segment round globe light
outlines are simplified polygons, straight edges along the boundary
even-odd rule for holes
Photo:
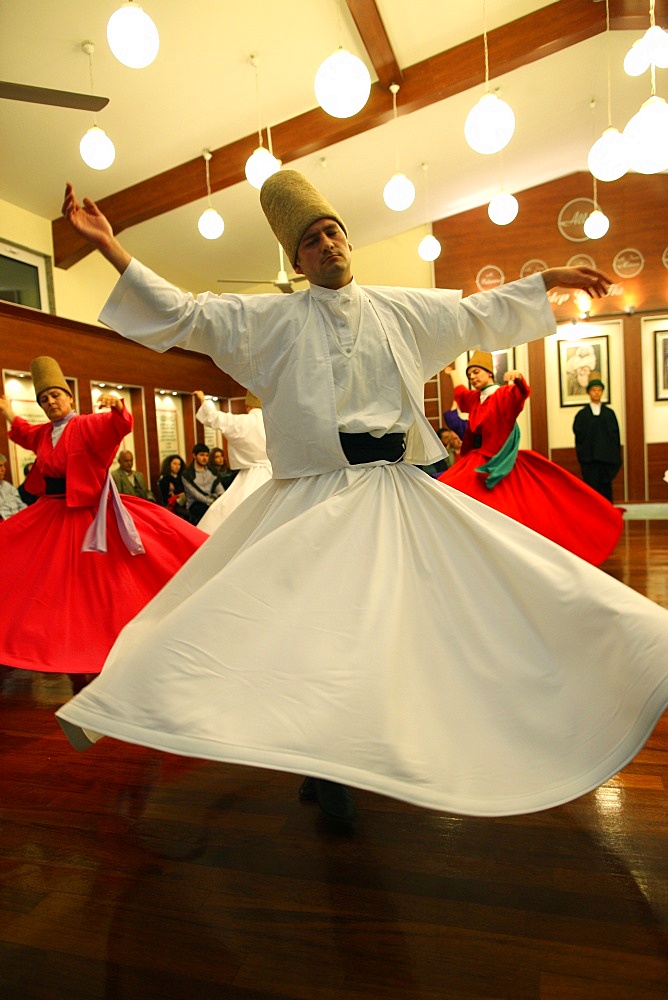
[[[261,146],[256,148],[246,162],[245,169],[246,178],[253,187],[259,190],[267,178],[277,172],[282,165],[282,161],[276,158],[265,148]]]
[[[385,185],[383,193],[383,199],[388,208],[397,212],[406,210],[412,205],[416,194],[415,187],[408,177],[401,173],[395,173]]]
[[[498,225],[506,225],[512,222],[516,217],[518,213],[519,207],[517,199],[511,194],[506,192],[500,192],[492,198],[488,206],[488,214],[491,221]]]
[[[362,109],[369,98],[371,83],[369,71],[361,59],[342,48],[322,62],[315,76],[314,87],[316,99],[324,111],[333,117],[340,118],[352,117]]]
[[[651,63],[660,68],[668,68],[668,33],[658,25],[652,25],[646,32],[642,41]]]
[[[629,121],[624,129],[624,135],[628,143],[630,155],[630,167],[639,173],[652,174],[668,169],[668,106],[663,98],[653,95],[643,104],[638,112]]]
[[[101,128],[93,125],[80,140],[80,153],[83,160],[89,167],[98,170],[106,170],[115,160],[115,148],[112,141]]]
[[[127,2],[112,14],[107,25],[107,39],[113,55],[124,65],[130,68],[144,68],[154,62],[159,49],[159,36],[155,23],[136,3]]]
[[[222,234],[224,230],[224,221],[217,211],[211,208],[203,212],[198,221],[198,228],[201,235],[205,238],[211,240],[219,238]]]
[[[471,110],[466,119],[464,128],[466,141],[473,150],[482,154],[492,154],[498,152],[508,144],[514,132],[515,126],[515,117],[511,107],[494,94],[485,94]]]
[[[432,235],[426,235],[421,241],[418,247],[418,254],[421,259],[427,262],[435,261],[440,256],[441,250],[441,243]]]
[[[634,77],[642,75],[649,67],[650,63],[650,56],[644,44],[644,38],[635,41],[625,56],[623,66],[627,75]]]
[[[585,221],[583,227],[585,235],[590,239],[598,239],[605,235],[609,228],[609,220],[600,210],[596,209],[590,213]]]
[[[629,170],[630,154],[625,136],[613,127],[608,127],[593,145],[588,153],[588,167],[593,176],[602,181],[613,181],[623,176]]]

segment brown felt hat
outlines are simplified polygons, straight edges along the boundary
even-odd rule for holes
[[[470,359],[467,364],[466,369],[467,375],[470,367],[477,367],[488,371],[490,374],[494,375],[494,370],[492,354],[490,352],[482,351],[474,351]]]
[[[330,218],[337,222],[347,236],[347,230],[340,216],[303,174],[293,169],[281,169],[266,180],[262,186],[260,193],[261,206],[272,230],[285,251],[292,265],[296,262],[300,240],[310,225],[323,218]]]
[[[600,388],[605,389],[605,386],[601,378],[601,373],[597,371],[592,371],[590,374],[587,386],[587,391],[591,388],[597,386],[602,387]]]
[[[57,361],[49,356],[41,356],[32,360],[30,364],[32,379],[35,393],[37,400],[42,392],[50,388],[59,388],[65,391],[68,395],[72,395],[71,391]]]
[[[245,401],[245,405],[249,408],[261,408],[262,404],[259,398],[253,393],[249,390],[246,394]]]

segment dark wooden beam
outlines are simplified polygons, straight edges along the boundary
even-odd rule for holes
[[[401,85],[403,75],[398,63],[375,0],[346,0],[348,8],[352,16],[368,55],[372,63],[381,86],[387,89],[393,83]]]
[[[568,48],[606,30],[605,4],[578,0],[559,0],[488,33],[490,79],[494,78]],[[201,156],[100,200],[99,207],[107,215],[116,233],[206,196],[205,176]],[[273,149],[285,164],[383,124],[392,118],[392,102],[386,86],[379,82],[373,85],[366,107],[352,119],[334,119],[317,107],[272,128]],[[483,39],[479,36],[403,70],[398,114],[407,114],[446,99],[484,82]],[[210,167],[212,191],[218,191],[244,181],[244,164],[256,145],[256,132],[213,151]],[[52,222],[55,265],[67,269],[92,251],[90,245],[81,240],[63,218]],[[611,0],[611,26],[616,30],[649,26],[647,0]],[[656,22],[668,25],[668,0],[657,0]],[[365,27],[373,21],[369,3],[359,2],[366,11]]]

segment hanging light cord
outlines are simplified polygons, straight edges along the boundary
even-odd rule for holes
[[[92,62],[92,55],[95,50],[94,42],[87,41],[82,44],[82,47],[88,58],[89,64],[89,72],[90,90],[91,96],[94,95],[93,67]],[[93,116],[94,126],[97,127],[97,121],[96,114]]]
[[[400,88],[399,85],[392,83],[389,88],[392,94],[393,102],[393,120],[395,124],[394,128],[395,134],[395,173],[399,173],[399,147],[397,135],[398,122],[397,101],[397,94]]]
[[[211,199],[210,170],[209,165],[212,155],[209,149],[205,149],[202,154],[205,161],[207,197],[209,208],[212,208]]]
[[[258,121],[258,130],[259,146],[263,147],[263,140],[261,114],[260,87],[259,79],[258,58],[256,54],[252,52],[250,59],[255,71],[256,95],[256,101]]]
[[[609,0],[606,0],[606,44],[607,66],[607,100],[608,122],[608,128],[612,127],[611,98],[611,65],[610,42],[610,27]]]

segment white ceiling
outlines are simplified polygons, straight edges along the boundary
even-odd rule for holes
[[[262,124],[275,125],[315,107],[313,79],[320,62],[342,43],[371,66],[344,2],[340,3],[341,38],[335,0],[282,3],[271,0],[144,0],[144,7],[158,25],[162,44],[155,64],[143,70],[130,70],[114,60],[106,41],[106,22],[120,0],[14,0],[0,6],[0,78],[14,82],[89,93],[89,65],[80,43],[92,39],[94,91],[111,99],[96,121],[116,143],[116,160],[110,169],[99,173],[82,164],[78,141],[96,118],[92,113],[0,100],[0,198],[49,219],[59,214],[65,180],[72,180],[79,195],[99,199],[198,156],[205,147],[216,149],[258,129],[256,78],[249,54],[258,53]],[[640,32],[605,33],[504,76],[494,79],[494,50],[490,44],[490,77],[514,110],[518,127],[505,152],[487,158],[470,151],[463,136],[464,119],[485,89],[481,86],[289,164],[304,171],[344,216],[353,244],[364,246],[487,202],[501,185],[515,192],[585,168],[588,149],[607,124],[608,52],[611,70],[612,123],[621,129],[650,93],[649,74],[632,80],[622,72],[623,56]],[[125,231],[120,238],[129,251],[176,283],[191,290],[234,288],[217,284],[219,277],[275,277],[278,265],[277,248],[259,207],[258,193],[246,183],[212,194],[213,206],[225,217],[226,231],[217,242],[203,240],[196,228],[206,198]],[[483,0],[376,0],[399,65],[404,68],[482,33]],[[411,210],[394,213],[383,204],[382,187],[395,170],[397,155],[400,169],[412,178],[419,193]],[[546,5],[546,0],[485,0],[487,31]],[[668,71],[658,70],[657,93],[667,97]],[[599,201],[605,210],[605,185],[599,185]]]

